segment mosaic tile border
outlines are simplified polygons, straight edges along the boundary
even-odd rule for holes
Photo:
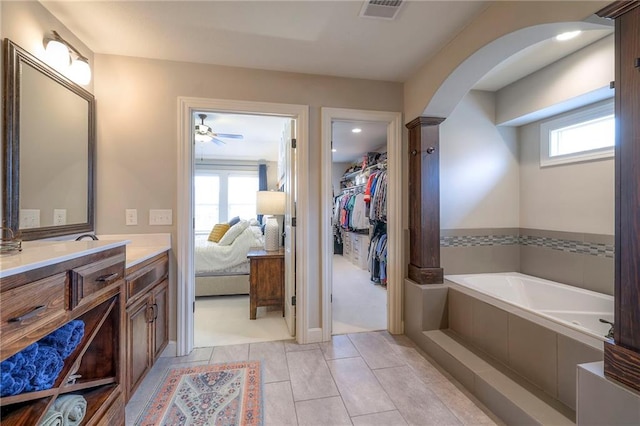
[[[513,245],[520,244],[519,236],[515,235],[485,235],[481,236],[448,236],[439,238],[441,247],[468,247],[483,246],[506,245]]]
[[[449,236],[440,238],[440,247],[471,247],[516,245],[540,247],[561,251],[600,257],[613,258],[615,253],[614,246],[599,243],[595,243],[567,240],[545,237],[541,237],[525,235],[518,236],[510,235],[486,235],[482,236]]]

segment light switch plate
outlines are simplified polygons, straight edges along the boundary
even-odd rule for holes
[[[126,226],[137,225],[137,209],[126,209],[125,212],[125,222]]]
[[[149,209],[149,225],[172,225],[172,209]]]

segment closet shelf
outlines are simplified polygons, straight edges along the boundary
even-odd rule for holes
[[[376,163],[365,168],[352,172],[346,173],[342,176],[341,181],[345,181],[353,179],[356,176],[366,171],[374,169],[379,169],[386,168],[387,162],[387,160],[384,160],[384,161]]]

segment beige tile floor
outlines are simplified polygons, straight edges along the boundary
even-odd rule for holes
[[[264,425],[444,425],[485,425],[502,424],[497,418],[456,386],[451,378],[431,361],[405,336],[393,336],[383,331],[333,336],[332,342],[299,345],[292,341],[279,341],[199,348],[186,357],[160,358],[126,406],[126,425],[133,425],[152,396],[156,387],[169,367],[254,359],[261,359],[263,363]]]

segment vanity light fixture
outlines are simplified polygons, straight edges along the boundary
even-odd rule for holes
[[[362,129],[360,128],[353,128],[352,131],[352,133],[361,133],[362,131]]]
[[[565,32],[556,36],[556,40],[561,41],[566,41],[575,38],[582,32],[579,30],[575,31]]]
[[[87,85],[91,80],[91,69],[89,65],[89,60],[78,51],[75,47],[65,40],[54,30],[52,30],[53,38],[44,38],[45,50],[45,56],[47,61],[51,66],[67,76],[76,83],[83,85]]]

